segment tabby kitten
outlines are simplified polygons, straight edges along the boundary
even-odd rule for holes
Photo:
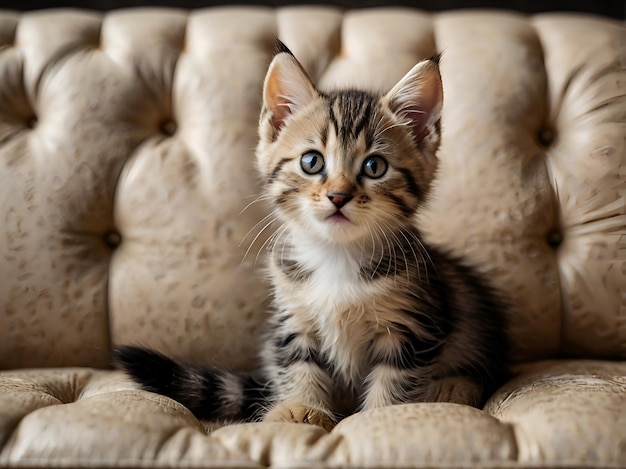
[[[117,362],[144,388],[179,400],[200,418],[241,418],[247,420],[307,422],[329,429],[343,416],[357,411],[410,402],[450,401],[479,407],[507,375],[508,347],[505,331],[505,308],[483,278],[466,264],[425,243],[414,223],[415,215],[428,196],[437,166],[436,151],[439,145],[442,89],[437,57],[420,62],[383,97],[352,89],[324,93],[316,89],[298,61],[284,46],[272,60],[265,80],[257,161],[265,192],[282,224],[273,237],[268,268],[273,287],[274,309],[262,351],[260,371],[252,375],[181,365],[154,351],[132,346],[120,348],[115,355]]]

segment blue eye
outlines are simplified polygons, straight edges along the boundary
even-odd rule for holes
[[[365,159],[362,166],[362,174],[372,179],[377,179],[381,177],[386,173],[388,168],[388,164],[386,160],[381,156],[377,155],[373,155]]]
[[[302,169],[305,173],[313,175],[318,174],[323,170],[325,166],[325,162],[323,156],[319,152],[315,151],[309,151],[302,155],[300,159],[300,164]]]

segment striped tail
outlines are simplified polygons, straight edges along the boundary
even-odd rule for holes
[[[251,374],[242,374],[180,364],[158,352],[137,346],[122,346],[113,351],[113,361],[127,373],[142,389],[172,398],[187,407],[199,419],[235,419],[247,421],[254,421],[259,419],[271,398],[267,383]]]

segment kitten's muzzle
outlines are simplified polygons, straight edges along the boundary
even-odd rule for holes
[[[334,204],[337,209],[340,209],[348,203],[348,202],[354,198],[351,194],[339,192],[328,192],[327,195],[328,199]]]

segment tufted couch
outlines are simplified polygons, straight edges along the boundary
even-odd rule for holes
[[[521,15],[504,11],[453,11],[431,15],[411,8],[342,11],[331,7],[223,7],[200,10],[142,9],[97,13],[72,9],[0,14],[0,466],[115,467],[508,467],[626,467],[626,42],[623,22],[580,14]],[[516,376],[493,395],[483,410],[451,404],[414,404],[381,409],[348,417],[331,432],[303,424],[200,422],[178,403],[137,389],[123,374],[110,368],[109,353],[114,344],[139,343],[196,363],[239,369],[252,367],[269,295],[262,275],[267,207],[253,202],[259,191],[252,165],[262,81],[278,35],[294,52],[323,89],[345,84],[384,91],[421,58],[443,51],[441,66],[445,92],[440,172],[432,200],[418,221],[428,239],[469,258],[509,296],[515,307],[510,326],[516,361]]]

